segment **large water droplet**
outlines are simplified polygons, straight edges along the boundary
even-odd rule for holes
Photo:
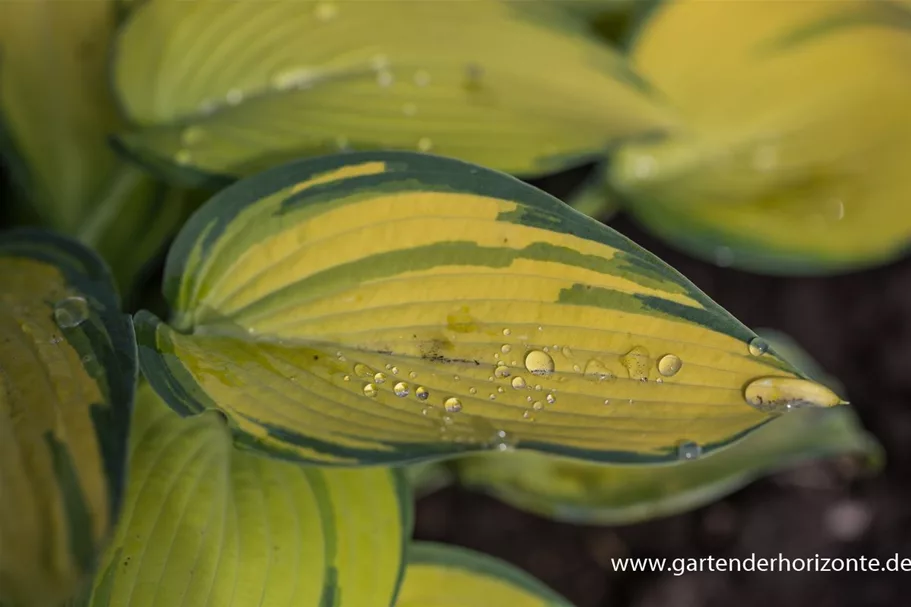
[[[377,388],[373,383],[368,383],[363,386],[363,392],[365,396],[371,397],[375,397],[378,392]]]
[[[553,358],[547,353],[541,350],[532,350],[527,353],[524,361],[526,369],[531,373],[538,376],[545,376],[553,373],[555,366]]]
[[[385,374],[381,372],[377,372],[374,376],[374,382],[377,384],[381,384],[385,382],[387,378],[386,374]]]
[[[519,376],[517,376],[512,379],[511,384],[513,388],[517,389],[521,389],[525,388],[527,384],[523,378]]]
[[[682,367],[682,360],[677,356],[673,354],[666,354],[659,359],[657,366],[659,373],[667,377],[675,375]]]
[[[399,382],[394,385],[393,390],[395,395],[399,397],[404,397],[408,396],[409,392],[409,385],[405,382]]]
[[[613,379],[614,375],[603,362],[597,359],[590,359],[586,364],[583,373],[584,378],[590,381],[594,381],[599,382]]]
[[[636,346],[624,355],[620,357],[621,364],[626,368],[630,378],[637,380],[642,380],[647,379],[649,367],[649,353],[643,346]]]
[[[422,400],[426,400],[429,396],[429,392],[424,386],[418,386],[415,391],[415,395],[418,399]]]
[[[447,412],[454,413],[461,411],[462,407],[462,404],[458,398],[454,397],[450,397],[444,401],[444,407]]]
[[[754,380],[748,384],[744,390],[744,398],[748,404],[763,412],[769,412],[780,413],[803,407],[828,407],[843,404],[842,399],[830,389],[812,381],[796,378],[774,377],[765,377]]]
[[[764,339],[760,337],[756,337],[751,340],[748,347],[751,355],[756,356],[761,356],[768,352],[769,348],[769,344]]]
[[[90,312],[88,302],[84,297],[78,296],[71,296],[60,300],[55,303],[53,313],[54,319],[59,328],[65,329],[77,327],[85,321],[89,316]]]
[[[356,363],[353,368],[356,376],[361,377],[371,377],[374,375],[374,371],[366,365],[362,363]]]
[[[683,441],[678,445],[677,456],[679,460],[694,460],[699,458],[702,453],[702,449],[700,445],[691,441]]]

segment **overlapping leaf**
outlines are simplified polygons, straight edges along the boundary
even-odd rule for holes
[[[632,51],[633,66],[677,108],[685,128],[660,141],[628,147],[613,160],[612,182],[632,200],[631,209],[649,229],[694,253],[727,264],[770,273],[832,272],[884,262],[907,250],[911,235],[911,181],[905,160],[911,152],[911,79],[907,78],[911,44],[911,6],[906,2],[880,1],[737,3],[685,1],[661,3],[642,27]]]
[[[141,386],[131,433],[130,477],[123,518],[87,601],[88,607],[156,607],[330,605],[337,606],[392,605],[401,580],[405,542],[411,531],[411,498],[400,475],[388,469],[334,470],[307,468],[236,451],[221,417],[213,411],[185,420],[168,408],[147,385]]]
[[[136,316],[141,362],[151,382],[174,409],[190,414],[214,407],[226,412],[241,444],[289,458],[335,464],[401,463],[472,450],[520,446],[602,461],[658,461],[675,459],[680,441],[698,442],[706,452],[730,443],[792,404],[835,405],[840,399],[828,389],[809,382],[772,352],[749,343],[756,337],[679,274],[620,235],[536,189],[506,175],[454,160],[403,152],[345,154],[289,164],[237,183],[212,199],[191,219],[172,247],[166,268],[165,294],[175,314],[168,325],[146,312]]]
[[[507,605],[518,607],[572,607],[568,601],[525,572],[499,559],[459,547],[423,542],[417,542],[410,547],[408,567],[396,607],[496,607]]]
[[[126,441],[136,373],[136,350],[130,318],[120,313],[118,297],[107,269],[93,254],[74,242],[42,232],[22,231],[0,234],[0,501],[0,603],[24,607],[58,604],[76,591],[85,575],[92,571],[97,553],[102,550],[118,514],[126,456]]]
[[[546,3],[472,2],[351,1],[247,2],[150,0],[135,11],[118,41],[114,67],[114,88],[137,129],[123,136],[121,143],[133,153],[162,168],[183,167],[172,175],[195,180],[202,174],[247,175],[294,158],[330,153],[342,149],[398,149],[430,151],[525,175],[553,172],[598,156],[614,141],[663,129],[668,120],[621,57],[594,37],[585,25]]]
[[[0,148],[5,160],[12,168],[20,199],[14,214],[19,221],[44,225],[68,234],[97,250],[109,263],[121,288],[131,287],[137,272],[162,246],[193,208],[194,199],[185,192],[169,190],[153,182],[145,173],[119,159],[107,141],[109,136],[124,126],[110,94],[106,70],[113,33],[124,7],[117,0],[102,0],[80,3],[37,0],[28,2],[5,2],[0,5]]]

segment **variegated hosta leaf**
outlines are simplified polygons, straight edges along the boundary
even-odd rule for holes
[[[110,93],[106,75],[111,41],[119,17],[125,9],[122,0],[98,0],[90,2],[60,2],[49,0],[0,3],[0,151],[9,165],[20,195],[13,214],[19,222],[41,224],[70,235],[99,252],[109,264],[122,290],[132,287],[137,273],[173,234],[193,209],[193,199],[187,192],[172,190],[154,182],[146,173],[117,158],[107,139],[124,125]]]
[[[498,0],[467,2],[413,2],[408,0],[260,2],[206,0],[183,2],[151,0],[134,11],[116,47],[113,86],[136,128],[120,140],[130,152],[163,169],[181,167],[174,177],[200,179],[199,173],[231,176],[246,175],[298,157],[329,153],[341,149],[396,149],[432,151],[523,175],[549,173],[599,157],[612,142],[665,128],[668,119],[620,56],[593,36],[582,23],[541,2],[529,8]]]
[[[126,442],[136,374],[136,349],[130,317],[120,314],[118,297],[108,270],[91,252],[74,242],[45,232],[23,230],[0,234],[0,446],[0,603],[17,607],[45,607],[66,600],[94,568],[96,556],[104,547],[118,514],[126,459]]]
[[[744,268],[771,273],[834,272],[887,261],[906,251],[911,240],[911,179],[906,160],[911,150],[911,79],[907,78],[911,47],[911,6],[908,2],[853,0],[834,2],[705,2],[686,0],[661,4],[641,28],[632,53],[633,66],[676,107],[686,128],[663,140],[627,147],[614,158],[612,176],[615,186],[632,200],[631,211],[651,230],[695,254]]]
[[[803,461],[852,453],[878,458],[880,450],[874,439],[866,434],[849,408],[840,407],[832,409],[795,411],[772,421],[727,450],[700,459],[696,447],[681,450],[682,462],[672,465],[648,466],[627,466],[584,463],[534,452],[518,452],[472,456],[458,461],[460,479],[466,486],[486,492],[518,508],[562,521],[592,524],[625,524],[678,513],[705,505],[746,485],[762,475]]]
[[[455,479],[453,472],[445,462],[430,461],[404,466],[402,469],[417,499],[426,496],[451,484]]]
[[[397,607],[500,607],[506,605],[514,607],[572,607],[568,601],[527,573],[499,559],[460,547],[426,542],[416,542],[410,547],[408,564]]]
[[[210,412],[186,420],[171,411],[145,383],[140,389],[131,432],[130,474],[123,517],[85,605],[89,607],[161,607],[329,605],[340,607],[393,606],[403,570],[404,544],[411,532],[411,497],[401,476],[390,469],[336,470],[309,468],[237,451],[220,415]]]
[[[288,458],[332,464],[401,463],[479,449],[508,449],[514,445],[601,461],[659,461],[676,459],[678,442],[697,442],[708,452],[731,442],[793,405],[835,405],[841,400],[827,388],[806,380],[743,326],[678,273],[622,236],[546,194],[506,175],[454,160],[400,151],[340,155],[290,164],[239,182],[211,199],[187,224],[170,251],[165,274],[165,295],[175,313],[170,325],[143,311],[136,317],[141,362],[151,382],[173,407],[187,415],[218,407],[229,417],[239,443]]]

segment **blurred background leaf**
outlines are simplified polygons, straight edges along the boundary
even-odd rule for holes
[[[129,298],[140,270],[157,252],[202,199],[202,195],[168,189],[116,156],[107,139],[125,126],[109,89],[107,70],[115,29],[126,5],[114,0],[71,2],[36,0],[0,3],[0,151],[11,170],[16,193],[10,219],[17,224],[42,225],[73,236],[99,252],[111,266],[121,291]]]
[[[911,241],[911,175],[906,168],[911,149],[911,79],[907,76],[911,48],[911,5],[886,0],[826,2],[706,2],[683,0],[658,4],[641,25],[631,49],[632,65],[674,109],[680,127],[666,138],[627,146],[612,158],[612,185],[623,195],[633,216],[655,234],[697,256],[725,265],[771,274],[809,274],[838,272],[884,263],[906,252]]]

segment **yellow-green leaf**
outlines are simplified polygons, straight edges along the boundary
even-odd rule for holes
[[[404,466],[403,471],[412,489],[416,499],[426,496],[451,484],[455,479],[453,472],[444,462],[430,461]]]
[[[114,62],[114,88],[136,128],[120,139],[126,149],[159,168],[180,167],[173,175],[189,179],[200,174],[247,175],[291,159],[347,149],[397,149],[431,151],[523,175],[550,173],[598,157],[615,141],[663,129],[669,120],[621,56],[599,40],[581,23],[541,3],[532,9],[497,0],[468,2],[356,1],[243,2],[151,0],[134,11],[118,42]]]
[[[168,325],[145,311],[136,316],[141,365],[152,383],[172,407],[188,415],[216,407],[228,415],[239,443],[287,458],[331,464],[404,463],[468,451],[519,446],[600,461],[662,461],[676,459],[679,441],[696,441],[708,452],[728,444],[792,405],[837,405],[841,400],[828,389],[805,380],[747,329],[674,270],[619,234],[548,195],[507,175],[455,160],[406,152],[350,153],[293,163],[238,182],[211,199],[186,225],[170,250],[165,273],[165,295],[175,314]]]
[[[106,70],[110,53],[110,45],[118,19],[125,9],[122,0],[98,0],[90,2],[61,2],[46,0],[0,3],[0,149],[10,167],[20,195],[14,218],[19,222],[43,225],[73,236],[100,253],[110,265],[121,289],[126,293],[137,274],[191,212],[194,200],[185,192],[172,190],[155,183],[147,174],[119,159],[107,141],[110,135],[124,126],[110,93]]]
[[[408,564],[397,607],[501,607],[507,605],[514,607],[572,607],[568,601],[527,573],[499,559],[460,547],[426,542],[415,542],[409,549]]]
[[[641,28],[632,51],[633,66],[675,107],[682,127],[665,139],[625,147],[612,161],[613,184],[631,200],[630,210],[651,230],[692,253],[727,264],[769,273],[815,273],[840,271],[885,262],[907,251],[911,236],[911,179],[906,160],[911,152],[911,79],[907,78],[911,44],[911,4],[861,0],[833,2],[707,2],[684,0],[662,3]]]
[[[78,244],[48,233],[24,230],[0,234],[0,478],[0,603],[17,607],[46,607],[67,599],[93,569],[97,554],[103,549],[119,512],[126,458],[126,442],[136,374],[136,349],[130,317],[121,314],[110,274],[99,259]]]
[[[93,586],[88,607],[157,607],[330,605],[335,607],[392,606],[402,578],[405,542],[411,533],[411,497],[401,476],[390,469],[330,470],[304,467],[237,451],[221,416],[212,412],[184,420],[165,405],[146,383],[140,387],[131,433],[130,472],[123,517]]]

